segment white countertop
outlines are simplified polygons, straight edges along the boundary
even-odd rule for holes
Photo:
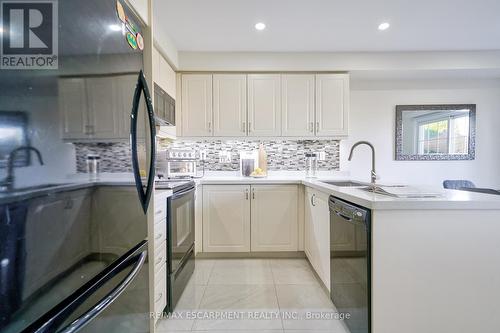
[[[305,178],[304,172],[279,172],[271,173],[265,178],[251,178],[238,176],[237,173],[221,172],[211,172],[206,174],[203,178],[198,179],[197,183],[204,185],[215,184],[302,184],[320,191],[373,210],[458,210],[462,209],[483,210],[500,210],[500,195],[494,195],[454,190],[447,190],[440,188],[431,188],[432,192],[439,192],[442,196],[434,198],[397,198],[384,195],[371,193],[354,187],[340,187],[327,184],[322,182],[322,180],[350,180],[357,181],[341,173],[320,173],[318,178]],[[429,190],[426,186],[424,190]]]

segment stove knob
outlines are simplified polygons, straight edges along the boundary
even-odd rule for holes
[[[357,217],[362,217],[363,216],[362,212],[357,211],[355,214]]]

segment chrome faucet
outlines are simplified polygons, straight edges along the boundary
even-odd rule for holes
[[[4,180],[0,182],[0,187],[5,189],[5,190],[9,191],[13,190],[15,178],[14,173],[14,164],[17,153],[21,151],[28,151],[28,153],[32,151],[36,153],[40,165],[44,165],[43,159],[39,150],[33,147],[29,146],[21,146],[11,151],[8,158],[7,165],[7,175]]]
[[[371,148],[372,152],[372,160],[371,179],[372,189],[374,190],[376,186],[376,182],[377,176],[375,169],[375,149],[373,145],[369,142],[365,141],[359,141],[352,146],[349,156],[348,161],[351,161],[353,156],[354,149],[358,146],[363,144],[367,145]]]

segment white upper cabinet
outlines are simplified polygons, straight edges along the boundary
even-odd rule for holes
[[[103,77],[101,78],[90,78],[86,80],[88,101],[89,118],[91,126],[91,134],[94,139],[104,139],[117,137],[119,133],[119,108],[117,104],[116,87],[116,78],[112,77]]]
[[[213,77],[213,94],[214,136],[245,136],[247,131],[247,77],[243,74],[215,74]]]
[[[182,136],[212,136],[212,75],[208,74],[187,74],[182,76],[182,95],[181,99],[182,107],[181,116]]]
[[[148,24],[148,12],[149,14],[148,7],[148,0],[129,0],[130,3],[145,23]]]
[[[173,98],[176,99],[176,73],[156,47],[153,47],[153,81],[159,86]]]
[[[277,74],[248,74],[248,136],[281,136],[281,75]]]
[[[315,76],[303,74],[283,74],[281,82],[282,95],[282,118],[281,127],[283,136],[314,136],[314,128],[315,124],[314,113],[314,94]]]
[[[266,251],[298,251],[298,187],[295,185],[251,185],[251,252]]]
[[[60,79],[58,83],[59,95],[59,107],[62,120],[62,137],[65,139],[82,139],[87,137],[90,130],[87,109],[87,101],[85,85],[85,79],[81,78],[69,78],[65,79]]]
[[[348,135],[349,96],[349,74],[246,74],[182,74],[180,82],[181,92],[182,136],[189,137],[211,136],[220,137],[343,137]],[[161,55],[154,62],[161,62]]]
[[[348,131],[349,96],[349,78],[348,74],[317,74],[316,79],[316,136],[348,136]]]
[[[60,78],[59,83],[59,106],[62,119],[62,138],[69,141],[82,141],[123,140],[128,139],[130,130],[130,115],[135,87],[137,79],[136,75],[118,75],[113,76],[78,78]]]

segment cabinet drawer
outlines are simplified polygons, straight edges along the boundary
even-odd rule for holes
[[[157,223],[161,221],[161,220],[165,220],[167,216],[167,206],[166,199],[164,202],[160,200],[158,201],[155,200],[155,204],[154,219],[155,223]]]
[[[159,245],[158,248],[155,249],[154,254],[154,270],[155,274],[159,272],[163,267],[166,263],[166,257],[167,253],[166,248],[166,241],[165,241]]]
[[[153,244],[155,249],[157,249],[166,239],[166,219],[154,224],[153,231]]]
[[[167,297],[166,292],[166,266],[164,266],[155,276],[154,300],[154,312],[162,312],[166,306]]]

